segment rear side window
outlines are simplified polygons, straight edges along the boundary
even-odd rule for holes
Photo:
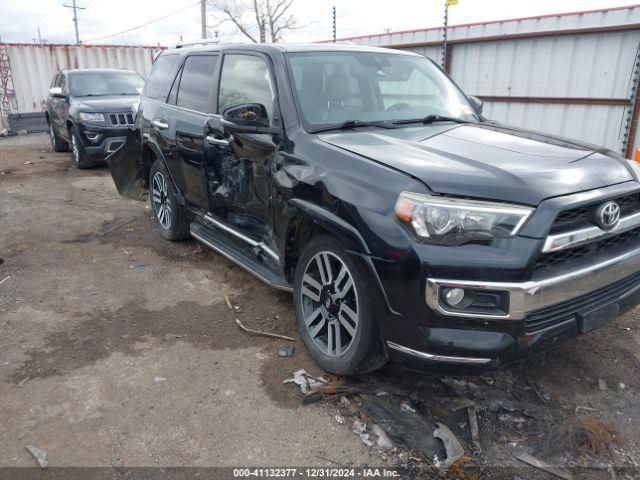
[[[144,93],[147,97],[156,99],[161,97],[163,94],[164,88],[167,83],[175,65],[179,59],[179,55],[165,55],[159,57],[155,62],[146,84]]]
[[[187,58],[184,64],[177,95],[177,106],[191,110],[208,113],[210,110],[212,88],[214,83],[214,75],[218,57],[210,55],[195,55]]]

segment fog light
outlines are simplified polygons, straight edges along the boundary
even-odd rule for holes
[[[445,298],[446,302],[449,306],[454,307],[459,306],[463,301],[465,297],[465,290],[461,288],[450,288],[445,294]]]

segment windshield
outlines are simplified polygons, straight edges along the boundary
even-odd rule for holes
[[[138,74],[129,72],[74,72],[69,75],[69,93],[72,97],[91,96],[120,95],[140,95],[145,81]]]
[[[363,52],[306,52],[288,54],[289,69],[295,89],[298,105],[306,123],[313,127],[339,124],[346,121],[375,122],[420,119],[433,115],[457,118],[470,122],[475,118],[473,109],[464,96],[442,71],[426,58],[409,55]]]

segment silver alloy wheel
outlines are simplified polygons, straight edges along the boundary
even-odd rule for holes
[[[302,280],[301,297],[302,311],[306,328],[315,345],[326,355],[333,357],[338,357],[345,353],[352,345],[357,331],[359,318],[357,292],[352,275],[345,263],[336,255],[328,251],[323,251],[316,254],[306,266]]]
[[[152,187],[153,203],[156,217],[162,228],[166,230],[170,228],[171,224],[171,205],[168,193],[168,187],[167,182],[164,176],[161,172],[156,172],[152,181]]]
[[[73,157],[76,164],[77,165],[81,164],[80,163],[80,155],[75,133],[71,134],[71,142]]]

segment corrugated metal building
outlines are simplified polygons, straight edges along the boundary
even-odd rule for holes
[[[638,54],[640,43],[640,4],[626,7],[452,26],[448,30],[448,49],[444,66],[466,93],[477,96],[485,101],[485,115],[489,118],[510,124],[600,144],[630,155],[640,139],[638,120],[640,105],[638,101]],[[443,35],[442,27],[340,39],[364,45],[389,47],[413,51],[440,61]]]
[[[86,68],[117,68],[134,70],[146,78],[156,55],[163,47],[95,45],[51,45],[0,43],[0,113],[4,113],[5,126],[8,114],[29,114],[33,112],[42,112],[47,98],[51,80],[54,74],[63,69]],[[0,130],[4,121],[0,117]]]

